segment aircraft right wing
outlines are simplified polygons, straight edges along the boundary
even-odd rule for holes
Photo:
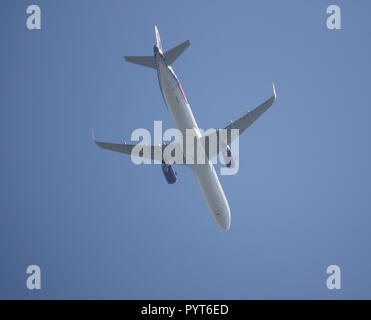
[[[233,122],[233,121],[227,126],[223,129],[227,129],[227,141],[225,141],[225,145],[230,145],[233,140],[231,136],[231,129],[238,129],[240,135],[250,126],[275,102],[276,98],[276,91],[273,83],[273,96],[251,111],[247,112],[244,116]],[[205,152],[209,155],[209,159],[213,159],[219,152],[219,136],[220,138],[219,129],[210,134],[203,137],[204,141],[205,148]],[[212,149],[210,149],[210,155],[209,152],[209,146],[208,148],[209,143],[212,139],[216,139],[217,145],[216,153],[214,154]]]

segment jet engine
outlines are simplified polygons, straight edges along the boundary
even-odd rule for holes
[[[222,153],[223,158],[226,165],[226,167],[230,168],[234,168],[235,167],[235,163],[233,157],[232,158],[232,153],[229,145],[227,145],[225,149]]]
[[[169,184],[173,184],[177,181],[177,177],[176,173],[170,164],[166,164],[165,162],[162,162],[162,171],[164,175],[166,180]]]

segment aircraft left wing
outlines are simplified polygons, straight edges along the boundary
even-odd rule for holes
[[[102,142],[96,140],[94,131],[92,128],[92,138],[96,145],[101,148],[108,150],[125,154],[132,155],[133,148],[138,145],[123,143],[122,144],[118,143]],[[138,156],[141,157],[162,162],[163,158],[163,153],[168,144],[156,145],[158,146],[150,145],[151,146],[145,145],[140,145],[141,150]],[[172,143],[173,146],[176,146],[176,143]]]

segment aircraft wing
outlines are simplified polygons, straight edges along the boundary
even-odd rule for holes
[[[234,122],[232,121],[229,125],[223,128],[227,130],[227,141],[224,142],[229,146],[234,139],[231,136],[231,129],[238,129],[240,135],[249,127],[273,104],[276,99],[276,91],[273,83],[273,95],[267,100],[253,110],[248,112],[243,116]],[[209,154],[209,155],[209,159],[213,159],[219,152],[219,139],[220,133],[219,135],[220,130],[216,130],[210,134],[203,137],[204,141],[205,148],[206,154]],[[213,152],[213,150],[209,151],[213,154],[210,154],[209,153],[208,142],[213,138],[216,139],[218,148]]]
[[[138,145],[124,143],[120,144],[121,143],[114,143],[97,141],[95,137],[94,130],[92,130],[92,136],[93,140],[98,147],[108,150],[125,154],[132,155],[133,149]],[[138,156],[141,157],[162,162],[163,158],[162,157],[164,151],[168,144],[157,145],[159,146],[149,145],[151,146],[145,145],[140,145],[141,151],[138,153]],[[177,145],[176,143],[172,143],[173,147]]]

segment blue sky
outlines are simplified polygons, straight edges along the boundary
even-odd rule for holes
[[[0,298],[43,298],[184,299],[318,299],[371,298],[371,241],[370,98],[370,3],[365,1],[146,1],[35,1],[1,1],[0,100],[0,132],[2,139],[0,222]],[[129,157],[99,149],[91,142],[90,129],[94,127],[98,138],[109,141],[128,141],[135,128],[153,129],[153,120],[162,120],[164,129],[174,127],[162,98],[155,71],[126,63],[123,55],[152,55],[155,23],[159,28],[164,48],[168,49],[189,38],[191,46],[173,65],[186,93],[199,126],[203,128],[222,127],[271,96],[271,83],[276,82],[278,101],[240,137],[240,170],[236,176],[220,176],[232,213],[231,228],[227,233],[220,230],[211,218],[196,181],[188,168],[176,166],[179,179],[176,185],[167,185],[159,166],[134,166]],[[31,264],[39,265],[42,273],[42,290],[30,292],[26,287],[26,267]],[[26,6],[37,3],[41,8],[42,30],[26,29]],[[332,4],[338,4],[342,11],[342,30],[328,30],[326,8]],[[326,268],[333,264],[339,265],[342,272],[342,290],[328,290]]]

